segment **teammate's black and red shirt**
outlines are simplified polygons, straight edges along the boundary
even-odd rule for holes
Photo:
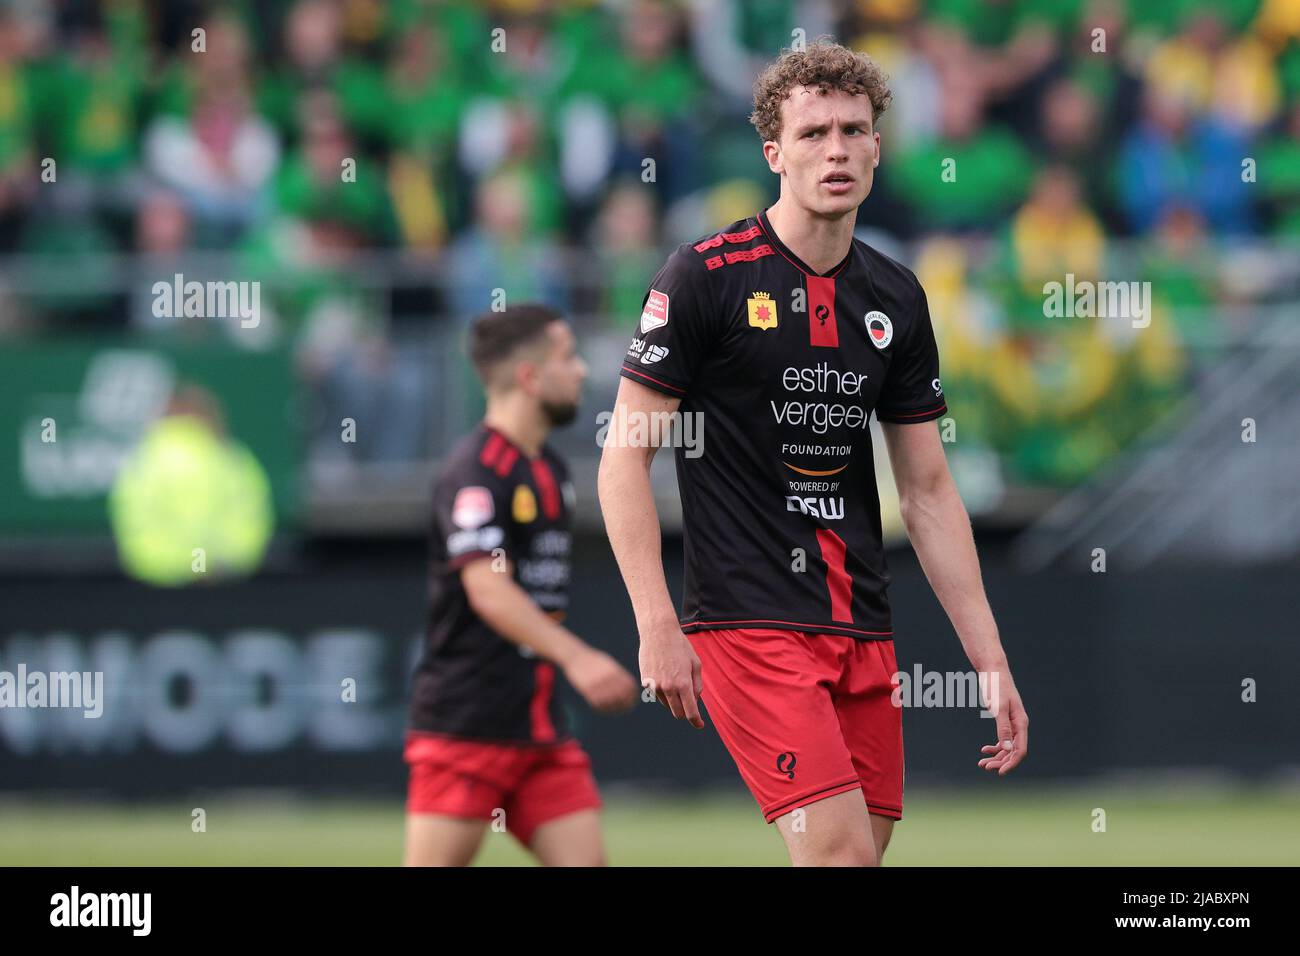
[[[681,400],[679,412],[694,417],[701,454],[678,441],[675,456],[683,513],[685,566],[682,630],[777,628],[889,640],[892,630],[870,424],[873,410],[880,422],[922,423],[946,413],[935,341],[925,295],[913,272],[855,238],[844,260],[824,274],[816,274],[779,240],[764,212],[676,250],[649,284],[637,333],[624,359],[621,375]]]
[[[556,692],[556,667],[497,634],[470,607],[459,570],[480,557],[499,562],[500,570],[513,566],[513,578],[542,610],[561,620],[568,606],[571,540],[569,526],[572,490],[564,462],[548,447],[531,459],[501,433],[483,424],[453,447],[441,469],[434,488],[430,560],[430,599],[425,646],[414,677],[410,721],[411,730],[493,741],[552,743],[569,737]]]

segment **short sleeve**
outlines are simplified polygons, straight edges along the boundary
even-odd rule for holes
[[[480,557],[492,557],[495,549],[502,548],[509,556],[513,548],[510,532],[510,514],[504,489],[487,468],[460,468],[442,474],[434,492],[433,534],[445,560],[452,568],[460,568]]]
[[[701,257],[687,244],[678,248],[654,277],[644,298],[638,326],[623,361],[621,375],[668,395],[682,397],[687,393],[702,359],[712,348],[716,325],[706,292],[707,271]]]
[[[939,357],[925,294],[918,282],[916,304],[903,341],[890,361],[884,385],[877,402],[876,413],[878,421],[896,423],[921,423],[939,418],[948,410],[940,381]]]

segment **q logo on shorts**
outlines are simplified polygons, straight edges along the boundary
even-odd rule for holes
[[[778,755],[776,762],[776,768],[779,772],[785,774],[791,781],[794,777],[794,770],[797,760],[796,755],[792,752],[784,752]]]

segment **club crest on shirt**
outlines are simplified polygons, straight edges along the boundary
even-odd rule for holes
[[[643,336],[654,329],[668,325],[669,299],[668,295],[652,288],[649,293],[640,319],[639,330]]]
[[[882,312],[873,310],[867,313],[864,318],[870,340],[875,347],[882,350],[888,346],[892,340],[893,328],[891,320]]]
[[[768,292],[755,292],[753,297],[747,299],[748,322],[750,326],[764,330],[775,328],[778,323],[777,307]]]
[[[453,523],[461,529],[472,530],[480,527],[493,518],[494,510],[492,495],[487,488],[480,486],[470,486],[459,489],[454,500],[451,515]]]
[[[512,516],[515,522],[522,524],[530,523],[536,519],[538,511],[536,498],[531,488],[526,485],[518,485],[515,490],[512,500]]]

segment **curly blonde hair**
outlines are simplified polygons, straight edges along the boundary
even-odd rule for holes
[[[754,110],[748,119],[763,140],[779,141],[782,130],[781,106],[792,89],[802,86],[816,87],[823,92],[835,90],[868,96],[873,110],[873,121],[878,121],[893,100],[886,75],[868,55],[845,47],[829,37],[821,37],[802,50],[787,49],[759,75],[753,86]]]

